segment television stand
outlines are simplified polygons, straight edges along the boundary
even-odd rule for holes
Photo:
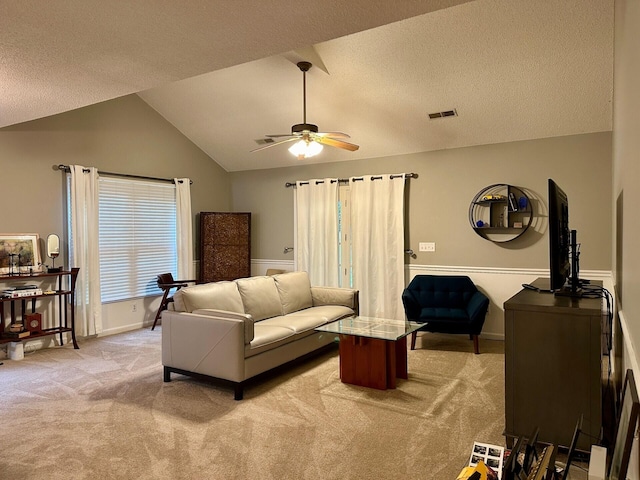
[[[572,432],[580,415],[584,415],[583,432],[578,442],[578,449],[588,452],[592,443],[600,438],[604,415],[602,401],[606,368],[603,364],[602,342],[602,298],[584,298],[577,299],[533,291],[525,288],[504,303],[505,334],[505,431],[508,437],[526,436],[539,426],[539,441],[568,447]],[[541,290],[549,289],[549,278],[539,278],[531,284]],[[602,281],[593,281],[594,286],[602,286]]]
[[[583,294],[583,289],[579,286],[574,286],[570,284],[566,284],[562,289],[554,291],[554,295],[564,297],[581,298]]]

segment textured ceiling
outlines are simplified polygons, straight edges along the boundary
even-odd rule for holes
[[[404,0],[397,2],[358,0],[317,0],[311,1],[289,0],[191,0],[187,2],[175,0],[22,0],[0,2],[0,127],[18,123],[62,112],[147,89],[167,83],[302,47],[469,0]]]
[[[0,38],[10,38],[0,44],[9,67],[0,72],[0,126],[45,116],[135,92],[228,171],[296,165],[300,162],[288,153],[286,144],[249,154],[265,134],[290,132],[291,125],[302,122],[302,75],[293,62],[304,58],[325,68],[312,68],[307,77],[307,121],[318,125],[322,131],[346,131],[361,149],[354,153],[326,147],[320,155],[304,162],[334,162],[483,144],[611,130],[612,117],[613,35],[613,0],[586,0],[366,1],[274,1],[270,2],[192,1],[187,10],[180,2],[103,2],[80,0],[76,2],[16,2],[11,7],[0,5]],[[428,113],[455,108],[459,116],[429,121]],[[20,16],[17,22],[8,21],[7,13]]]

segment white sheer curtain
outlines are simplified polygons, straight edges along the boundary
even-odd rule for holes
[[[195,279],[193,263],[193,244],[192,221],[190,186],[190,179],[186,178],[175,178],[174,181],[176,188],[176,219],[177,253],[178,279],[185,280],[190,280]]]
[[[295,192],[295,220],[294,231],[296,236],[294,245],[295,257],[295,269],[308,272],[312,285],[329,286],[339,286],[338,241],[338,179],[332,178],[297,181]]]
[[[87,336],[102,333],[102,308],[100,292],[99,226],[99,197],[98,172],[95,167],[85,167],[78,165],[70,165],[70,184],[71,236],[72,256],[70,260],[72,266],[79,268],[75,294],[76,304],[75,322],[76,332],[79,336]]]
[[[350,177],[351,199],[351,222],[353,262],[353,287],[360,290],[360,314],[366,316],[401,319],[405,318],[401,297],[404,285],[404,174],[381,175],[359,178]]]

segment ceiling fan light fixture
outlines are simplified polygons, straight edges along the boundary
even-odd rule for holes
[[[323,146],[319,142],[301,139],[290,147],[288,151],[301,160],[312,157],[318,154],[323,150]]]
[[[342,140],[350,136],[341,132],[319,132],[318,125],[307,123],[306,116],[306,72],[313,66],[308,62],[299,62],[297,65],[303,74],[303,122],[292,126],[290,134],[279,134],[267,135],[264,140],[256,141],[262,146],[250,152],[257,152],[284,143],[297,142],[288,150],[300,160],[312,157],[320,153],[323,149],[323,144],[350,151],[355,151],[359,149],[359,146]],[[274,141],[275,138],[280,138],[280,140]],[[267,139],[273,139],[269,143]]]

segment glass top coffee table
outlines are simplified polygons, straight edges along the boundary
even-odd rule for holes
[[[340,357],[340,377],[342,382],[351,384],[380,389],[396,388],[396,378],[408,379],[407,364],[407,346],[405,337],[411,333],[422,328],[425,324],[400,320],[358,316],[354,316],[335,321],[314,329],[317,331],[333,333],[340,335],[339,353]]]

